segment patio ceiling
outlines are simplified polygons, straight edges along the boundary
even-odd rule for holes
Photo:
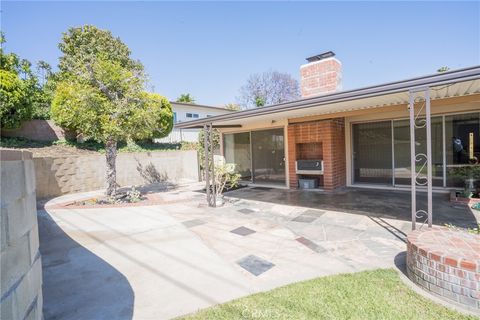
[[[480,93],[480,65],[469,68],[463,69],[417,78],[353,90],[340,92],[312,98],[255,109],[246,110],[223,115],[175,124],[177,128],[190,128],[201,127],[205,124],[211,123],[215,126],[238,126],[253,122],[274,121],[311,116],[325,115],[392,106],[405,104],[409,103],[409,90],[424,87],[430,87],[431,100],[435,100],[476,94]]]

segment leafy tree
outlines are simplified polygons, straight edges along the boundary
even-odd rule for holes
[[[25,60],[21,60],[15,53],[5,53],[3,47],[6,40],[4,34],[0,32],[0,41],[1,45],[0,52],[0,91],[1,95],[0,100],[1,104],[0,108],[1,126],[3,128],[11,129],[19,127],[23,121],[30,119],[32,114],[31,104],[29,102],[29,88],[30,82],[28,78],[29,62]],[[23,72],[23,78],[20,76]]]
[[[265,97],[261,96],[257,96],[256,98],[255,96],[255,106],[257,107],[261,107],[265,106],[266,102],[266,101]]]
[[[117,142],[132,139],[160,138],[169,134],[173,125],[173,115],[170,104],[167,99],[157,94],[149,93],[144,90],[146,82],[142,64],[138,61],[132,59],[129,48],[118,38],[114,37],[111,32],[87,25],[82,27],[70,28],[64,35],[59,47],[63,54],[60,60],[55,95],[52,105],[52,117],[60,126],[71,129],[97,141],[104,143],[106,152],[107,176],[107,195],[115,197],[116,193],[116,164]]]
[[[30,120],[31,118],[42,119],[48,118],[51,100],[52,100],[52,90],[45,90],[48,86],[40,84],[37,76],[32,70],[32,65],[28,60],[20,59],[15,53],[4,53],[3,46],[0,50],[0,70],[2,70],[2,78],[1,91],[2,89],[1,124],[2,128],[15,128],[20,126],[23,121]],[[0,39],[2,45],[5,43],[5,37],[2,32]]]
[[[437,72],[441,73],[449,71],[451,69],[447,66],[444,66],[440,67],[438,70],[437,68]]]
[[[57,74],[53,73],[50,65],[44,61],[39,61],[37,64],[37,77],[40,90],[36,90],[33,101],[33,110],[32,117],[35,119],[50,119],[50,110],[56,86],[56,82]]]
[[[241,106],[239,104],[233,103],[229,103],[225,105],[224,108],[230,110],[237,111],[241,110]]]
[[[271,105],[291,101],[300,98],[299,86],[298,81],[288,74],[275,71],[269,71],[258,74],[252,74],[247,80],[246,84],[241,87],[239,102],[245,108],[258,107],[262,107],[266,105]]]
[[[16,128],[20,126],[22,121],[31,117],[31,108],[28,106],[27,101],[25,87],[22,81],[15,72],[4,70],[0,70],[0,108],[1,128]]]
[[[181,94],[179,98],[177,98],[176,102],[187,103],[195,104],[195,99],[188,93],[186,94]]]

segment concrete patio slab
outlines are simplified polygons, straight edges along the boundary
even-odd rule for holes
[[[347,202],[339,202],[337,210],[328,209],[338,198],[327,195],[323,196],[326,203],[313,208],[310,201],[315,192],[291,195],[288,190],[241,189],[228,194],[230,199],[224,207],[210,208],[204,205],[204,195],[192,189],[167,193],[163,197],[173,201],[160,205],[143,207],[80,209],[48,209],[39,211],[41,247],[44,269],[44,310],[46,319],[64,318],[73,319],[167,319],[256,292],[321,276],[385,267],[394,267],[397,259],[405,250],[405,236],[411,225],[404,217],[403,211],[397,208],[386,210],[383,216],[378,212],[385,204],[371,215],[357,209],[370,210],[374,203],[363,206],[364,202],[386,200],[378,195],[356,194],[361,204],[354,210],[339,211],[346,206],[352,206],[355,199],[347,195]],[[472,218],[458,210],[448,215],[448,206],[443,209],[443,218],[467,223]],[[291,202],[286,204],[258,200],[258,196],[263,200],[282,197]],[[309,222],[294,221],[297,217],[312,218]],[[392,219],[385,216],[400,213]],[[304,206],[291,203],[308,204]]]
[[[146,207],[103,209],[53,210],[41,213],[41,247],[44,269],[44,313],[46,319],[166,319],[239,297],[252,292],[248,279],[243,279],[241,274],[210,249],[183,225],[171,217],[158,206]]]

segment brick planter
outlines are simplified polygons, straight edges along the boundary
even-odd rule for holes
[[[459,197],[456,195],[456,191],[451,191],[450,196],[450,201],[454,203],[462,204],[467,205],[470,207],[476,204],[476,203],[480,203],[480,198],[467,198]]]
[[[480,311],[480,236],[461,231],[445,228],[435,227],[431,229],[425,228],[411,232],[407,239],[407,272],[410,279],[424,289],[438,296],[465,306],[476,311]]]

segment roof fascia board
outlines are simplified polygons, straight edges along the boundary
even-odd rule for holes
[[[414,88],[436,86],[471,80],[480,79],[480,65],[475,67],[467,68],[449,72],[411,79],[404,81],[400,81],[374,86],[353,90],[339,92],[333,94],[294,101],[281,104],[227,114],[192,121],[184,122],[177,127],[182,128],[186,128],[210,122],[241,119],[253,116],[259,116],[274,113],[318,106],[335,103],[396,93],[401,92],[406,92]]]

